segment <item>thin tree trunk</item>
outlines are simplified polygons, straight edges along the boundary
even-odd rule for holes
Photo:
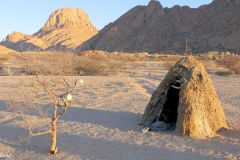
[[[56,119],[52,121],[52,131],[51,138],[50,153],[52,154],[56,154],[58,150],[57,147],[57,123],[56,125],[57,119]]]
[[[54,111],[52,121],[52,131],[51,138],[50,153],[52,154],[56,154],[58,152],[57,143],[57,107],[56,102],[54,106]]]

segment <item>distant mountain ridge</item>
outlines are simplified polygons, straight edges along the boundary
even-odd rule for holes
[[[179,53],[183,52],[185,49],[185,41],[187,38],[194,53],[199,53],[213,50],[222,51],[226,50],[236,52],[240,52],[240,13],[239,15],[240,7],[240,0],[214,0],[211,4],[202,6],[196,9],[187,7],[174,6],[173,8],[163,8],[160,2],[155,0],[151,0],[147,6],[136,6],[114,22],[104,27],[100,32],[77,48],[78,51],[87,50],[121,51],[134,52],[143,52],[141,51],[168,53],[172,52]]]
[[[63,50],[68,49],[73,50],[82,43],[90,38],[98,32],[97,30],[90,21],[86,13],[80,9],[76,8],[64,8],[55,11],[51,14],[49,18],[43,27],[39,31],[32,35],[26,35],[22,33],[18,32],[14,32],[8,35],[5,41],[1,42],[1,44],[9,48],[16,50],[16,51],[41,50],[51,49],[56,50]]]

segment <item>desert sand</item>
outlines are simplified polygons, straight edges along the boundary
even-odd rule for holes
[[[204,140],[198,140],[186,137],[178,136],[174,131],[166,132],[152,132],[142,133],[140,123],[146,106],[153,92],[159,84],[166,74],[167,70],[164,69],[162,64],[157,62],[152,63],[148,62],[143,65],[135,66],[135,70],[131,69],[128,75],[105,77],[93,76],[81,77],[84,81],[84,85],[76,90],[73,94],[74,102],[67,113],[59,120],[58,139],[58,144],[60,152],[56,155],[52,155],[48,154],[49,140],[48,136],[33,137],[27,141],[22,141],[27,135],[27,130],[21,117],[17,112],[18,107],[24,99],[18,89],[20,80],[31,82],[33,77],[29,76],[17,77],[0,77],[0,145],[0,152],[9,154],[11,160],[40,159],[44,159],[48,160],[55,159],[97,160],[155,160],[159,159],[164,160],[189,159],[201,160],[202,159],[228,159],[235,160],[240,159],[240,96],[240,76],[233,75],[226,77],[222,77],[215,75],[210,75],[216,88],[221,103],[224,109],[229,127],[229,130],[224,130],[219,132],[219,136]],[[45,123],[40,123],[39,117],[29,111],[23,113],[37,127],[44,128]],[[76,77],[65,77],[68,79],[73,79]]]

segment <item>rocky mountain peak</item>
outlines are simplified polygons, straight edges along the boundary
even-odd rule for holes
[[[57,10],[52,13],[47,21],[44,26],[44,29],[61,28],[73,28],[77,27],[90,26],[92,25],[86,13],[82,10],[78,8],[63,8]]]
[[[154,9],[158,8],[158,9],[162,8],[163,10],[163,7],[160,2],[159,0],[150,0],[149,4],[146,6],[149,8],[153,8]]]
[[[13,49],[17,51],[42,50],[65,50],[63,49],[70,50],[74,50],[77,46],[90,38],[98,32],[89,19],[86,13],[82,10],[78,8],[64,8],[56,10],[52,13],[47,21],[43,27],[39,31],[32,35],[25,35],[19,32],[14,32],[6,37],[6,40],[0,43],[1,44],[9,48]]]
[[[164,10],[162,5],[161,5],[160,1],[156,0],[150,0],[150,1],[146,8],[145,13],[146,17],[152,17],[153,15],[158,16],[162,15],[163,13],[164,15]]]
[[[7,34],[6,41],[17,42],[20,40],[25,38],[26,36],[26,35],[20,32],[12,32],[12,33],[8,35]]]

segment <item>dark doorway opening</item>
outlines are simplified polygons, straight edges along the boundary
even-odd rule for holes
[[[178,113],[179,97],[180,87],[180,83],[172,83],[167,93],[167,99],[165,103],[162,111],[159,118],[159,121],[161,121],[169,125],[168,129],[171,130],[175,130],[177,119]]]

